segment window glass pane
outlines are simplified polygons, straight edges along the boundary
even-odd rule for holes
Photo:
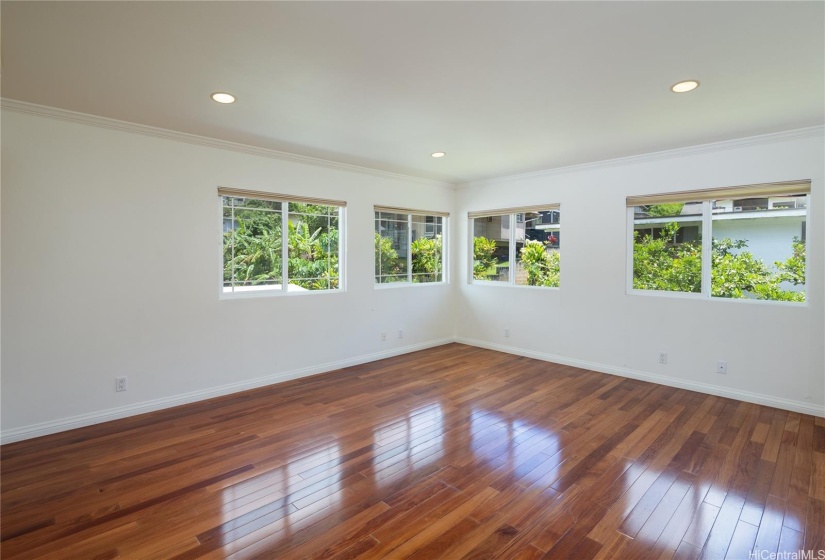
[[[281,231],[281,222],[280,203],[268,201],[223,197],[223,292],[251,291],[266,289],[280,289],[282,284]]]
[[[416,283],[439,282],[443,281],[443,235],[442,217],[432,216],[412,215],[412,228],[411,232],[412,238],[411,250],[412,270],[412,281]]]
[[[408,214],[398,213],[381,212],[377,212],[376,217],[382,220],[389,220],[405,222],[405,224],[408,220]]]
[[[638,206],[634,208],[633,288],[637,289],[700,293],[702,274],[702,244],[701,239],[703,202],[685,202],[679,203]]]
[[[523,224],[517,224],[516,236],[517,242],[516,269],[515,284],[520,285],[558,287],[560,274],[560,210],[530,212],[525,213]]]
[[[510,215],[502,216],[482,216],[473,219],[473,278],[477,280],[500,281],[509,282],[509,271]]]
[[[375,226],[375,275],[377,283],[408,282],[408,254],[409,248],[408,235],[409,227],[407,215],[377,212]]]
[[[716,297],[792,301],[805,301],[805,245],[804,241],[807,195],[794,195],[768,196],[761,198],[712,200],[712,270],[711,295]]]
[[[339,258],[338,247],[339,225],[339,208],[332,206],[290,203],[288,218],[288,265],[289,291],[338,289],[339,284]]]

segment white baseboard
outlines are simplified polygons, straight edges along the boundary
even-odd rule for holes
[[[539,352],[462,337],[456,337],[455,342],[516,355],[575,367],[659,384],[772,407],[821,417],[825,417],[825,407],[812,403],[781,398],[763,394],[744,391],[693,381],[689,381],[592,362]]]
[[[5,444],[109,421],[217,397],[308,376],[383,359],[454,342],[454,339],[450,337],[359,356],[342,360],[275,374],[244,381],[134,404],[37,424],[1,431],[0,436],[0,443]]]
[[[96,412],[2,431],[0,435],[0,443],[5,444],[159,410],[317,374],[456,342],[468,345],[570,366],[704,393],[821,417],[825,417],[825,408],[815,404],[726,388],[699,382],[688,381],[582,360],[461,337],[439,339],[389,350],[280,373],[241,382]]]

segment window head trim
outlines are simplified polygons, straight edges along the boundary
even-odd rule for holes
[[[658,204],[679,203],[687,201],[696,202],[719,199],[736,198],[758,198],[770,195],[774,196],[785,194],[810,194],[811,188],[811,179],[792,181],[756,184],[740,186],[682,191],[659,194],[635,196],[628,196],[625,203],[629,207]]]
[[[473,219],[481,217],[496,216],[525,213],[530,212],[545,211],[560,210],[560,204],[556,203],[554,204],[547,204],[498,209],[478,211],[472,211],[468,212],[468,218]]]
[[[421,215],[426,216],[447,217],[451,216],[449,212],[426,210],[421,210],[397,207],[389,206],[384,206],[374,205],[374,212],[379,213],[393,213],[400,214]]]
[[[222,197],[247,198],[277,202],[288,202],[329,206],[346,207],[348,202],[337,200],[288,195],[226,187],[218,187],[218,195]]]

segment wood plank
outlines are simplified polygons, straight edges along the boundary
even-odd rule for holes
[[[118,558],[163,559],[277,558],[281,560],[351,558],[636,558],[645,559],[746,557],[750,549],[777,552],[822,548],[825,519],[825,421],[805,415],[456,344],[439,347],[236,394],[3,446],[0,452],[0,553],[4,559]]]

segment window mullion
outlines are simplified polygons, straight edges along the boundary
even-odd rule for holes
[[[383,279],[382,264],[383,258],[381,250],[381,226],[380,213],[376,213],[376,218],[374,223],[374,227],[375,231],[374,235],[378,234],[377,247],[378,271],[377,275],[378,277],[377,279],[378,283],[383,283]],[[340,250],[340,237],[339,239],[339,252]],[[340,217],[339,222],[340,224]]]
[[[442,282],[447,282],[447,279],[445,269],[445,263],[447,240],[446,242],[447,223],[447,219],[442,217],[441,224],[441,260],[439,264]],[[436,275],[436,280],[438,277]]]
[[[702,255],[701,268],[702,272],[701,279],[701,294],[706,297],[711,297],[712,273],[711,267],[712,265],[712,216],[711,201],[707,200],[703,202],[702,223]]]
[[[284,201],[281,205],[282,223],[281,222],[282,235],[282,290],[287,292],[288,288],[288,211],[289,203]]]
[[[236,288],[235,275],[235,244],[236,238],[235,223],[234,200],[230,198],[231,220],[232,237],[231,246],[231,281],[232,291],[234,292]]]
[[[408,214],[407,247],[407,266],[408,270],[407,275],[407,279],[409,283],[412,283],[412,257],[411,253],[412,235],[412,215]]]
[[[511,285],[516,283],[516,214],[510,214],[510,237],[509,264],[507,276],[508,281]]]
[[[326,253],[327,277],[326,281],[327,289],[331,289],[331,277],[330,273],[331,267],[331,255],[329,243],[330,240],[329,233],[331,225],[331,214],[327,210],[327,238]]]

